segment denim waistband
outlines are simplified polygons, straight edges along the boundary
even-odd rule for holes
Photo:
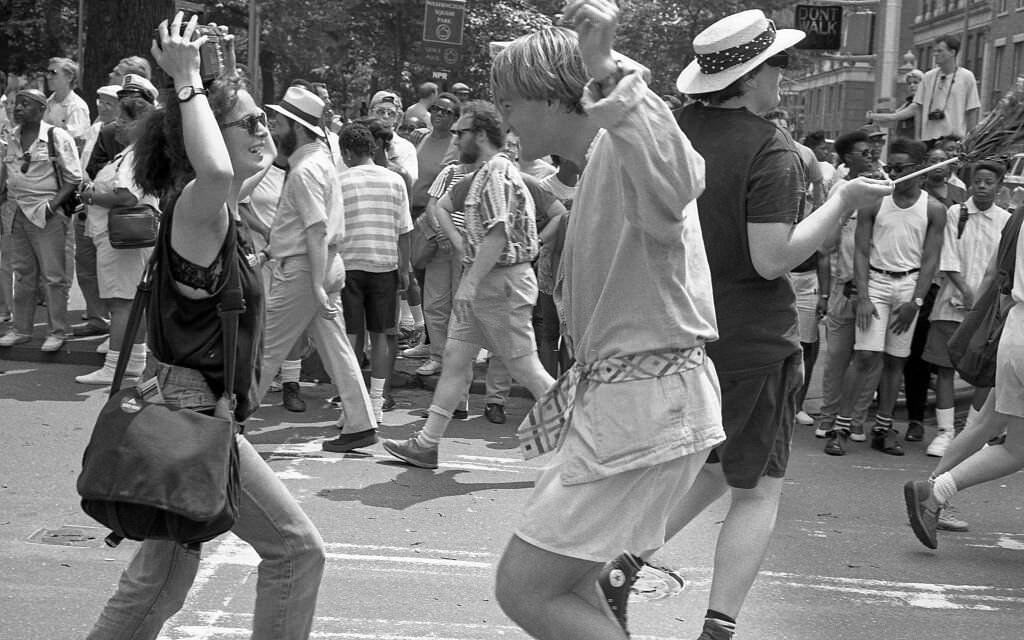
[[[167,406],[198,411],[208,411],[216,408],[218,398],[210,388],[202,374],[195,369],[162,363],[149,356],[146,368],[137,385],[142,390],[143,385],[152,379],[156,378],[163,401]]]

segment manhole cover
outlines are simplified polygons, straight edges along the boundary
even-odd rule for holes
[[[27,538],[30,543],[77,547],[98,547],[103,545],[103,539],[108,531],[99,527],[81,526],[70,526],[66,525],[55,529],[41,528]]]
[[[686,583],[682,575],[672,569],[650,565],[645,565],[641,570],[631,590],[630,601],[653,601],[676,596],[685,589]]]

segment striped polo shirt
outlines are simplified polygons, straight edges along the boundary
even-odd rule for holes
[[[342,247],[341,253],[346,269],[379,273],[385,273],[397,270],[399,265],[398,244],[399,236],[412,230],[413,226],[405,183],[399,175],[392,171],[374,164],[353,166],[339,176],[339,181],[344,201],[346,235]]]

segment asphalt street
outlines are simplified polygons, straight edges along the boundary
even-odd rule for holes
[[[333,387],[304,385],[307,413],[284,412],[275,393],[247,426],[248,436],[319,527],[327,543],[328,559],[314,626],[313,638],[478,640],[527,637],[504,616],[493,599],[493,568],[516,523],[541,461],[519,459],[513,429],[528,408],[527,400],[512,398],[508,425],[493,425],[482,418],[482,396],[472,396],[471,420],[453,423],[441,451],[442,466],[436,471],[413,469],[391,460],[378,446],[346,456],[321,452],[320,441],[333,435],[337,412],[326,403]],[[890,457],[856,444],[845,458],[826,457],[810,428],[798,428],[779,521],[771,549],[742,614],[737,639],[1020,639],[1024,601],[1021,475],[971,490],[955,499],[960,515],[972,524],[970,533],[942,534],[938,552],[917,543],[906,522],[900,489],[906,479],[924,477],[935,461],[923,454],[923,443],[908,443],[906,457]],[[75,384],[73,376],[92,370],[90,366],[0,361],[0,421],[5,444],[0,469],[0,640],[83,638],[136,545],[129,542],[110,550],[100,542],[105,532],[80,511],[74,487],[82,453],[106,389]],[[661,551],[655,560],[686,578],[685,588],[657,573],[646,578],[629,608],[634,639],[692,639],[698,635],[709,587],[715,536],[727,504],[722,500]],[[248,637],[258,558],[245,544],[229,534],[205,546],[203,566],[185,607],[164,629],[164,640],[210,640]],[[383,437],[407,437],[421,424],[430,393],[419,389],[398,391],[398,409],[385,415]]]

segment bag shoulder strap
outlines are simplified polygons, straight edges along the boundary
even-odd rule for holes
[[[228,226],[225,253],[228,262],[227,285],[221,293],[217,307],[222,326],[222,337],[225,389],[224,394],[233,413],[236,405],[236,398],[233,391],[234,387],[239,317],[244,312],[246,307],[242,289],[237,257],[237,232],[235,221],[231,219]],[[119,391],[126,371],[132,345],[151,294],[154,275],[161,252],[159,248],[163,244],[159,241],[151,256],[139,285],[131,309],[120,351],[110,391],[110,398]],[[173,216],[168,216],[167,223]]]
[[[63,188],[64,181],[60,165],[56,151],[55,136],[55,127],[50,126],[47,133],[47,148],[54,171],[58,191]]]

